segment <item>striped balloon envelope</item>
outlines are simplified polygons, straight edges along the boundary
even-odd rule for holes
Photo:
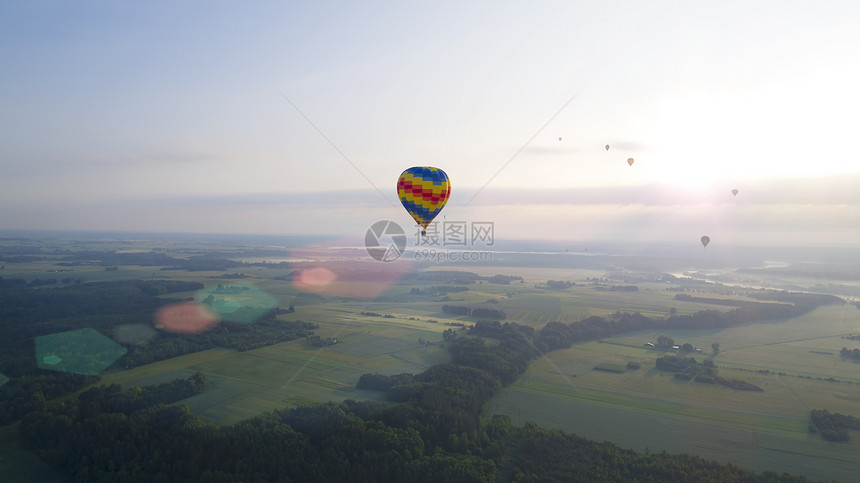
[[[426,167],[412,167],[407,169],[400,175],[397,185],[397,192],[402,204],[419,225],[425,229],[444,207],[451,193],[451,186],[447,174],[439,168]]]

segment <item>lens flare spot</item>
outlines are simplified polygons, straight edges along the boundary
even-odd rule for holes
[[[276,298],[252,284],[241,282],[236,282],[203,289],[195,293],[195,301],[215,313],[221,321],[247,324],[253,323],[278,306],[278,302]]]
[[[320,289],[327,286],[338,278],[336,273],[329,269],[324,267],[317,267],[303,270],[294,275],[293,281],[296,286],[302,289],[312,291],[320,291]]]
[[[158,310],[155,317],[156,321],[156,327],[167,332],[185,334],[201,333],[210,329],[218,322],[216,315],[208,308],[200,304],[193,302],[183,302],[164,307]]]
[[[35,338],[35,352],[37,367],[43,369],[87,375],[98,375],[126,353],[126,349],[92,328],[85,328]]]
[[[364,299],[376,298],[388,289],[413,269],[411,262],[398,260],[393,262],[357,262],[339,261],[327,262],[324,267],[317,264],[303,269],[299,272],[295,272],[292,279],[295,286],[302,291],[326,295]]]

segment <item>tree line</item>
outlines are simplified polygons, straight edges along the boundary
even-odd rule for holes
[[[728,379],[720,376],[718,370],[711,360],[705,360],[701,363],[697,362],[693,357],[680,357],[672,355],[666,355],[656,359],[656,365],[657,369],[675,373],[675,378],[685,380],[692,380],[703,383],[710,384],[719,384],[736,390],[759,391],[764,391],[761,387],[739,379]]]
[[[371,401],[312,404],[291,409],[279,409],[233,425],[221,426],[206,423],[182,405],[166,405],[167,397],[148,397],[153,388],[139,388],[126,397],[114,387],[91,390],[74,399],[53,404],[24,418],[19,428],[23,443],[52,466],[75,481],[194,481],[217,482],[252,481],[406,481],[415,482],[460,481],[488,482],[503,481],[807,481],[804,477],[766,472],[762,474],[688,455],[638,453],[607,442],[595,442],[559,431],[543,429],[530,422],[521,427],[512,425],[509,417],[500,414],[483,423],[480,416],[484,406],[512,375],[521,373],[533,353],[521,329],[511,324],[476,324],[476,333],[485,329],[504,336],[497,346],[476,337],[464,337],[449,346],[455,359],[452,363],[435,366],[420,374],[361,378],[365,383],[398,390],[403,403],[389,404]]]
[[[503,310],[497,309],[476,307],[475,309],[467,306],[446,305],[448,304],[442,306],[442,311],[449,314],[456,315],[478,317],[494,320],[501,320],[507,318],[506,314]]]
[[[856,348],[852,349],[848,349],[847,347],[843,347],[840,352],[840,356],[843,358],[851,359],[856,361],[860,361],[860,349]]]
[[[828,295],[793,293],[768,293],[757,295],[761,299],[777,300],[784,303],[764,303],[750,302],[729,311],[706,310],[687,315],[672,315],[666,318],[650,318],[637,313],[615,313],[605,317],[593,316],[572,323],[550,322],[535,335],[534,344],[542,352],[570,347],[574,342],[614,336],[622,333],[646,329],[703,329],[724,328],[743,324],[769,320],[793,318],[806,313],[821,305],[843,304],[844,300]]]
[[[850,440],[847,429],[851,429],[860,430],[860,418],[836,413],[831,413],[825,409],[815,409],[810,412],[810,423],[809,427],[811,432],[819,432],[826,440],[837,442],[846,442]]]
[[[252,324],[233,323],[223,321],[206,332],[195,334],[180,334],[162,333],[156,338],[144,344],[129,346],[126,354],[117,361],[119,365],[130,368],[195,352],[220,347],[246,351],[278,343],[312,336],[318,325],[302,321],[279,321],[273,311],[269,312]]]

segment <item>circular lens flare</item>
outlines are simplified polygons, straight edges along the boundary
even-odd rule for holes
[[[189,334],[201,333],[208,330],[218,322],[216,315],[210,310],[203,305],[192,302],[183,302],[164,307],[158,310],[155,317],[156,321],[156,328],[172,333]]]
[[[327,286],[338,278],[336,273],[329,269],[324,267],[317,267],[304,270],[296,274],[293,279],[293,283],[298,287],[304,290],[315,291]]]

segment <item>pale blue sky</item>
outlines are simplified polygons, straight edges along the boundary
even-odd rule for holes
[[[306,234],[360,232],[380,217],[410,223],[393,192],[398,173],[411,165],[438,165],[451,175],[454,195],[443,213],[461,219],[498,219],[509,238],[616,237],[629,232],[654,239],[721,230],[736,238],[754,228],[763,241],[779,232],[808,233],[811,220],[832,239],[850,243],[860,222],[856,193],[860,171],[855,145],[860,126],[860,7],[853,2],[254,2],[9,2],[0,7],[0,228],[97,229]],[[577,97],[466,207],[467,201],[576,93]],[[283,97],[289,98],[385,196],[380,195]],[[783,198],[788,185],[815,187],[803,203]],[[738,198],[721,196],[736,187],[742,190]],[[654,190],[667,196],[655,202]]]

